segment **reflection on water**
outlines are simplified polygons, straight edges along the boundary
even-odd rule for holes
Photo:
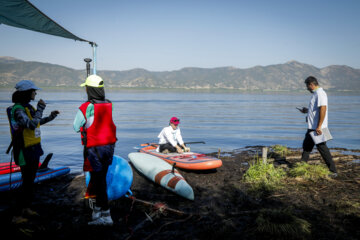
[[[205,153],[216,152],[220,149],[224,152],[252,145],[272,145],[279,144],[297,148],[301,147],[306,128],[305,116],[298,112],[295,107],[307,106],[310,97],[310,93],[279,94],[213,93],[138,91],[108,91],[107,96],[114,104],[113,118],[117,127],[117,141],[115,153],[127,158],[128,153],[135,151],[138,145],[145,142],[157,142],[157,136],[161,129],[167,125],[170,118],[175,115],[181,119],[180,127],[185,141],[205,141],[207,144],[195,144],[191,145],[192,150]],[[43,147],[46,154],[53,151],[54,155],[50,166],[66,165],[71,167],[73,171],[81,171],[82,165],[82,148],[79,134],[74,132],[72,125],[74,117],[78,108],[86,99],[85,92],[66,92],[56,91],[52,92],[41,90],[36,97],[44,99],[47,104],[45,115],[49,114],[52,110],[60,110],[60,115],[54,121],[41,127]],[[329,127],[335,140],[329,141],[329,147],[337,147],[351,149],[360,149],[360,129],[359,125],[360,109],[360,96],[337,96],[329,94]],[[0,162],[5,162],[11,159],[5,152],[10,141],[10,136],[7,118],[5,110],[9,106],[12,92],[1,91],[0,96]]]

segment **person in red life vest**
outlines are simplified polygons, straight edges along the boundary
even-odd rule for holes
[[[112,225],[113,223],[110,213],[107,192],[106,177],[109,165],[112,163],[116,139],[116,127],[112,118],[112,104],[109,100],[105,99],[104,83],[101,77],[91,74],[81,86],[85,86],[86,92],[89,100],[81,105],[76,115],[73,125],[75,131],[81,133],[81,139],[84,146],[84,162],[83,171],[90,171],[90,180],[87,191],[88,195],[95,195],[96,202],[92,214],[92,220],[87,224],[92,225]]]
[[[22,80],[16,84],[15,88],[16,90],[12,96],[12,101],[14,105],[7,108],[7,112],[12,140],[13,154],[16,165],[20,166],[22,177],[22,187],[16,202],[15,214],[12,219],[12,222],[16,224],[22,223],[28,221],[27,217],[38,215],[37,213],[30,208],[34,193],[34,182],[39,164],[40,156],[44,154],[41,144],[40,126],[54,119],[60,112],[56,110],[51,112],[50,116],[42,118],[46,103],[41,99],[38,101],[36,110],[30,103],[30,101],[35,100],[36,90],[40,90],[31,80]]]

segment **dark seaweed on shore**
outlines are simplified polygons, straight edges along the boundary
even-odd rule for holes
[[[243,177],[248,168],[261,154],[262,146],[252,146],[228,152],[218,152],[210,155],[219,156],[223,161],[223,166],[216,170],[203,172],[178,170],[193,188],[195,196],[195,201],[186,200],[147,180],[134,171],[134,180],[131,188],[134,198],[123,197],[110,203],[114,227],[91,227],[86,224],[91,217],[91,212],[84,201],[85,183],[83,175],[72,174],[47,181],[37,185],[33,207],[41,216],[30,218],[27,223],[15,225],[10,222],[13,212],[11,203],[16,191],[0,193],[0,226],[2,235],[18,239],[63,239],[67,238],[94,239],[252,239],[360,239],[360,167],[358,150],[332,149],[332,153],[340,175],[334,179],[329,178],[312,181],[300,178],[286,177],[283,182],[284,187],[273,191],[265,191],[255,194],[249,192],[249,184],[244,181]],[[276,167],[289,171],[300,159],[301,153],[299,149],[290,149],[284,154],[272,152],[269,147],[268,161]],[[315,151],[311,156],[311,164],[324,164],[319,154]]]

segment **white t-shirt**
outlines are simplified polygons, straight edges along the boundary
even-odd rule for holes
[[[181,145],[184,143],[182,138],[180,129],[178,126],[175,130],[170,126],[163,128],[159,135],[158,136],[159,140],[159,144],[164,144],[169,143],[173,146],[175,147],[178,143]]]
[[[317,128],[320,115],[320,106],[326,106],[326,112],[324,120],[322,124],[321,128],[327,128],[328,126],[328,100],[326,92],[321,88],[319,87],[313,94],[309,104],[307,117],[308,129],[312,129],[314,130]]]

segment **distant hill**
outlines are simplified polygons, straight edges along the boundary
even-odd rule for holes
[[[195,89],[224,89],[286,91],[304,90],[304,80],[307,76],[312,75],[318,78],[321,86],[328,90],[343,91],[360,91],[360,69],[356,69],[346,66],[333,65],[320,69],[310,65],[293,61],[284,64],[280,64],[265,66],[256,66],[251,68],[243,69],[231,67],[207,68],[196,68],[194,67],[171,71],[156,72],[148,71],[144,69],[135,69],[123,71],[118,71],[98,70],[97,72],[104,80],[107,88],[172,88]],[[0,88],[13,87],[17,81],[24,79],[28,79],[32,80],[41,87],[65,87],[70,88],[77,87],[85,80],[86,70],[77,70],[58,65],[53,64],[21,60],[10,57],[0,57]]]

